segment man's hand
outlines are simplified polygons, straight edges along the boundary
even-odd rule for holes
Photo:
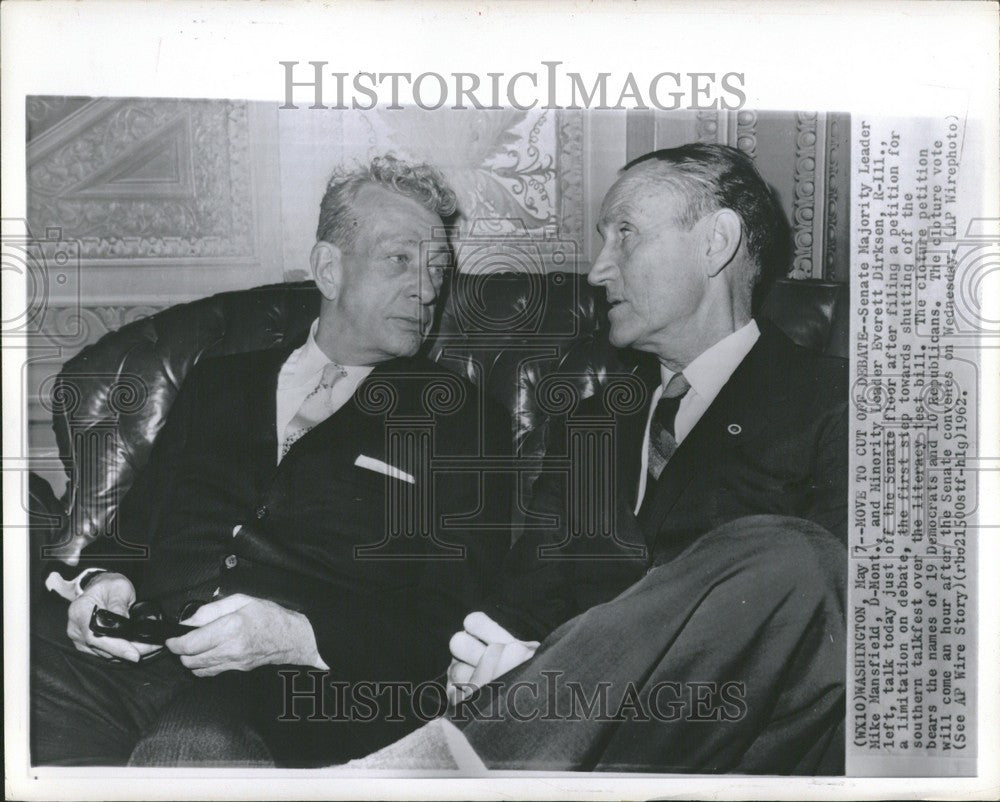
[[[168,639],[164,645],[180,657],[181,662],[197,676],[212,676],[230,670],[249,671],[262,665],[277,664],[304,665],[324,669],[328,667],[319,655],[312,626],[306,617],[272,602],[240,594],[235,594],[201,606],[193,616],[180,623],[199,628],[181,637]]]
[[[67,634],[77,650],[109,659],[120,659],[137,663],[143,655],[160,650],[161,646],[128,641],[118,638],[97,635],[90,630],[90,618],[95,607],[106,609],[123,616],[129,616],[129,608],[135,600],[135,590],[130,580],[121,573],[105,572],[92,579],[84,592],[69,605],[68,614]]]
[[[477,689],[499,677],[532,657],[540,644],[536,641],[527,642],[519,640],[482,612],[472,612],[463,620],[464,629],[453,636],[450,641],[450,650],[453,658],[448,671],[447,693],[450,701],[456,703],[469,696]]]

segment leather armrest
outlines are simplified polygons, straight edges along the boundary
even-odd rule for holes
[[[48,535],[53,535],[64,528],[66,516],[66,511],[47,481],[33,472],[29,472],[28,500],[29,522],[29,527],[33,534],[37,533]],[[47,544],[52,542],[52,538],[46,537]]]
[[[49,483],[37,474],[30,472],[28,487],[29,563],[30,598],[35,600],[45,593],[45,577],[51,571],[61,566],[54,559],[42,557],[45,547],[57,543],[67,530],[68,518],[64,506],[55,495]]]

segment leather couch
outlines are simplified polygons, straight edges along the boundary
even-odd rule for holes
[[[200,358],[277,347],[304,334],[319,308],[319,295],[311,281],[224,293],[171,308],[110,333],[67,362],[57,378],[50,399],[56,438],[69,478],[66,494],[58,500],[44,480],[32,474],[30,483],[33,555],[46,557],[34,565],[33,587],[39,589],[50,559],[74,564],[82,547],[94,543],[83,555],[99,557],[99,542],[118,502],[144,465],[153,441],[187,372]],[[479,385],[506,406],[514,418],[514,451],[524,462],[521,505],[527,505],[535,469],[543,456],[549,414],[543,397],[554,376],[581,399],[593,393],[596,385],[625,370],[652,382],[658,374],[653,360],[608,345],[605,291],[588,286],[583,276],[566,273],[539,275],[492,273],[458,276],[449,288],[433,335],[425,346],[429,356]],[[801,345],[846,357],[848,345],[849,297],[847,285],[811,280],[803,281],[777,280],[760,310]]]

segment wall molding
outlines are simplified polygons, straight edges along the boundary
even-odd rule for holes
[[[757,138],[757,125],[758,119],[757,112],[752,110],[740,110],[734,114],[735,129],[729,143],[752,158],[756,158]]]
[[[727,145],[738,149],[752,158],[756,158],[758,113],[754,110],[744,109],[739,111],[719,110],[708,110],[696,112],[696,140],[702,143]]]
[[[826,223],[826,216],[822,205],[817,207],[817,199],[826,200],[825,114],[816,112],[797,112],[795,120],[795,155],[792,226],[793,252],[792,266],[788,275],[792,278],[822,278],[824,273],[824,247]]]
[[[719,112],[715,110],[707,110],[705,111],[698,111],[696,117],[696,137],[698,142],[709,144],[720,143],[719,134],[720,127],[719,122]]]
[[[825,254],[822,276],[829,280],[844,280],[850,277],[849,251],[849,234],[846,230],[849,220],[846,212],[850,197],[850,119],[848,115],[829,114],[827,128],[827,150],[826,196],[824,206],[826,221],[824,250]],[[842,193],[845,213],[842,220],[839,213]]]

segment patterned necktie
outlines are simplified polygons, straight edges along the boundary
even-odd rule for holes
[[[681,372],[674,375],[668,383],[658,403],[650,424],[650,433],[648,449],[648,469],[653,481],[657,480],[678,446],[675,434],[675,420],[681,401],[691,387]]]
[[[305,399],[285,430],[281,451],[282,458],[286,455],[293,444],[317,425],[328,418],[336,411],[333,404],[332,389],[338,380],[347,375],[346,370],[336,363],[329,363],[324,367],[320,381],[317,386]]]

